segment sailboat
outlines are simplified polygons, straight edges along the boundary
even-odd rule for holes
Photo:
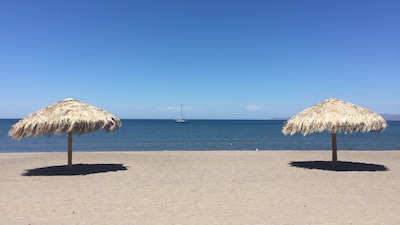
[[[183,119],[182,114],[182,103],[181,106],[181,113],[180,118],[175,120],[176,123],[186,123],[186,121],[187,120]]]

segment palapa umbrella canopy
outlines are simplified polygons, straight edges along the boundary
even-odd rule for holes
[[[288,134],[292,135],[297,132],[301,132],[305,135],[315,132],[321,132],[325,130],[330,131],[332,136],[332,160],[335,164],[337,161],[337,154],[336,133],[339,132],[349,133],[354,132],[358,132],[381,131],[386,128],[387,122],[378,114],[367,109],[348,102],[342,101],[334,98],[330,98],[303,111],[286,121],[281,132],[286,135]]]
[[[12,126],[9,131],[8,135],[17,140],[26,137],[35,137],[44,135],[50,136],[56,134],[60,134],[68,132],[68,168],[72,168],[72,134],[83,134],[95,131],[99,129],[103,129],[108,132],[118,129],[122,123],[117,117],[104,110],[85,103],[80,102],[70,98],[58,102],[42,109],[29,115]]]

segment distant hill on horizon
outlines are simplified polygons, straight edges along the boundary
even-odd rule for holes
[[[392,121],[400,121],[400,114],[380,114],[385,120]]]

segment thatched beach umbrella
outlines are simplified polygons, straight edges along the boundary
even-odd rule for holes
[[[85,103],[80,102],[70,98],[64,100],[51,105],[29,115],[12,126],[8,134],[8,135],[17,140],[26,137],[36,137],[42,135],[50,136],[56,134],[60,134],[68,132],[68,167],[72,168],[72,134],[83,134],[95,131],[99,129],[103,129],[107,132],[118,129],[122,123],[118,118],[104,110]]]
[[[282,130],[283,134],[287,135],[288,134],[292,135],[297,132],[301,132],[305,135],[315,132],[321,132],[325,130],[330,131],[332,136],[332,160],[335,164],[337,161],[337,156],[336,133],[339,132],[349,133],[354,132],[358,132],[381,131],[386,128],[387,124],[385,120],[378,114],[367,109],[348,102],[342,101],[334,98],[330,98],[301,112],[287,121],[285,123]]]

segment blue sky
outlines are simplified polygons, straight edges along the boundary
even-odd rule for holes
[[[179,117],[179,107],[182,103],[187,119],[270,119],[274,117],[291,117],[306,108],[331,97],[354,103],[379,113],[400,114],[400,1],[339,0],[333,1],[288,0],[278,1],[229,0],[131,1],[74,0],[68,1],[39,0],[33,1],[6,1],[0,1],[1,32],[0,37],[0,118],[21,118],[46,106],[69,97],[103,108],[121,118],[148,119],[171,119]]]

